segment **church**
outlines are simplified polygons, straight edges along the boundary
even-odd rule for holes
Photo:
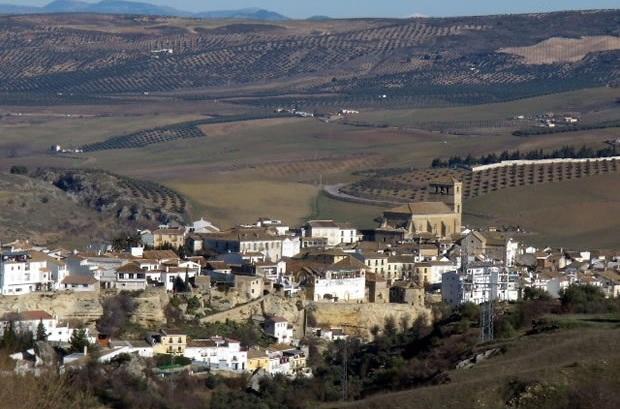
[[[427,188],[427,195],[428,201],[410,203],[384,212],[381,225],[375,232],[375,241],[391,243],[416,239],[444,239],[453,237],[461,232],[462,220],[462,182],[454,178],[446,178],[431,181]]]

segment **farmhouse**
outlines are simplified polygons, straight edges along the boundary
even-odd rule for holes
[[[414,202],[384,212],[381,225],[375,232],[375,240],[383,242],[398,242],[412,239],[416,237],[434,237],[442,239],[449,238],[461,232],[462,218],[462,182],[452,178],[445,180],[437,180],[430,183],[429,188],[430,192],[429,197],[437,199],[436,201]]]

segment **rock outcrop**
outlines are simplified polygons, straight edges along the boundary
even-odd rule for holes
[[[36,293],[18,296],[0,296],[0,315],[10,312],[33,310],[41,310],[56,316],[61,320],[67,320],[78,321],[91,327],[103,315],[102,301],[107,297],[114,296],[116,292],[85,292],[81,293],[65,292],[56,293]],[[166,323],[164,309],[168,302],[168,296],[164,291],[150,290],[135,296],[136,309],[132,316],[132,322],[147,327],[155,327]]]

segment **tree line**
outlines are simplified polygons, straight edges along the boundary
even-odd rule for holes
[[[615,156],[616,152],[615,147],[609,147],[597,150],[584,145],[579,148],[572,146],[566,146],[546,153],[542,149],[523,152],[519,150],[511,151],[506,150],[499,154],[493,153],[476,157],[470,154],[465,157],[455,155],[447,159],[436,158],[432,160],[431,168],[450,168],[466,166],[483,165],[493,164],[511,160],[531,160],[554,159],[576,159],[599,158]]]

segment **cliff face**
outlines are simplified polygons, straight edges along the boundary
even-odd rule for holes
[[[360,304],[338,303],[317,303],[305,301],[301,298],[286,298],[270,295],[250,303],[201,319],[204,323],[230,320],[235,321],[243,321],[257,315],[273,315],[282,317],[288,320],[295,328],[295,335],[299,337],[303,331],[305,309],[312,315],[318,326],[341,327],[349,334],[369,337],[371,328],[375,326],[383,328],[386,318],[393,317],[397,324],[406,318],[411,325],[418,317],[423,317],[430,323],[432,315],[429,308],[412,306],[404,304],[376,304],[366,303]]]
[[[18,296],[0,296],[0,314],[11,312],[34,310],[41,310],[49,313],[63,320],[77,320],[87,323],[91,323],[98,319],[103,313],[100,297],[98,293],[52,293],[48,294],[30,294]]]
[[[0,296],[0,315],[10,312],[33,310],[42,310],[56,316],[62,320],[75,320],[91,327],[100,318],[103,313],[102,301],[115,293],[82,293],[60,292],[59,293],[31,294],[19,296]],[[165,323],[164,308],[168,301],[167,295],[160,291],[148,291],[134,298],[137,307],[131,321],[146,327],[158,326]]]
[[[322,326],[341,327],[349,334],[365,337],[370,336],[370,331],[375,325],[383,329],[385,321],[388,317],[393,317],[397,325],[405,318],[410,324],[420,317],[424,317],[429,323],[432,317],[430,308],[415,307],[405,304],[374,304],[370,303],[360,304],[316,303],[314,307],[313,315],[318,325]]]

